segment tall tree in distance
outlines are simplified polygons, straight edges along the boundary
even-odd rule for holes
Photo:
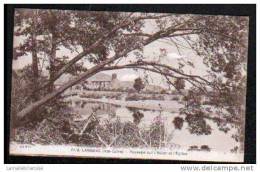
[[[140,77],[138,78],[136,78],[134,82],[133,87],[139,92],[146,87],[145,86],[145,85]]]
[[[181,90],[185,88],[185,81],[182,79],[177,78],[174,83],[175,84],[175,88],[178,90]]]

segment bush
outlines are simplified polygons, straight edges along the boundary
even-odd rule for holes
[[[185,119],[186,119],[187,122],[189,126],[189,128],[188,128],[191,134],[202,135],[207,135],[211,134],[211,130],[212,130],[210,126],[207,124],[205,120],[201,114],[188,114]]]
[[[58,116],[60,117],[52,120],[44,120],[32,128],[19,128],[16,135],[15,141],[22,143],[30,144],[35,143],[44,145],[45,144],[52,145],[70,144],[82,146],[103,147],[137,148],[138,147],[142,148],[149,147],[155,147],[155,148],[167,146],[168,140],[172,140],[165,134],[165,127],[163,122],[160,117],[156,117],[150,126],[144,128],[138,127],[134,120],[133,122],[129,121],[125,122],[120,120],[120,118],[112,118],[115,120],[102,119],[102,120],[95,117],[91,117],[89,122],[82,134],[80,133],[87,121],[71,122],[71,118],[64,119],[63,116]],[[143,114],[137,112],[134,116],[140,120],[143,116]]]
[[[177,129],[181,130],[183,126],[184,121],[183,118],[179,117],[175,117],[173,121],[173,123],[176,129]]]
[[[201,151],[210,151],[211,150],[208,145],[202,145],[201,147]]]
[[[145,84],[143,82],[141,78],[136,78],[138,79],[135,79],[133,87],[139,92],[143,89],[145,88]]]
[[[162,94],[166,94],[167,92],[167,91],[163,89],[163,91],[162,89],[160,93]]]

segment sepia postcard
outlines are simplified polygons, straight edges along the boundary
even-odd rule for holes
[[[10,155],[81,157],[172,160],[239,162],[244,162],[246,82],[247,78],[247,59],[249,18],[242,16],[207,15],[160,13],[126,12],[61,10],[45,9],[25,9],[17,8],[14,14],[11,104]]]

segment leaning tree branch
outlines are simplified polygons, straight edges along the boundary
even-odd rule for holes
[[[182,77],[178,77],[180,78],[184,78],[182,79],[188,78],[192,78],[194,81],[202,84],[205,83],[209,85],[213,85],[213,84],[200,76],[196,75],[184,74],[186,73],[181,72],[178,70],[168,65],[158,63],[154,62],[140,61],[142,62],[138,62],[124,65],[120,66],[114,66],[106,67],[107,70],[118,69],[127,68],[136,67],[145,66],[160,67],[164,69],[166,69],[175,73],[176,73]],[[175,77],[177,77],[176,75]],[[197,80],[198,79],[200,80]]]
[[[113,57],[106,59],[108,60],[103,61],[95,66],[91,68],[77,77],[66,83],[62,86],[56,90],[48,94],[41,99],[29,105],[18,113],[17,116],[18,118],[22,118],[31,113],[36,109],[53,99],[64,92],[66,90],[72,86],[80,82],[85,79],[86,79],[103,70],[103,68],[107,65],[112,63],[119,58],[125,56],[129,53],[139,48],[139,44],[135,44],[134,46],[127,49],[123,52],[120,52],[116,53]],[[161,33],[160,31],[153,34],[153,35],[142,42],[142,45],[145,46],[153,42],[161,37]],[[81,55],[76,56],[76,58],[83,57],[82,53]],[[67,70],[63,67],[64,68],[63,73],[59,74],[61,75]],[[57,76],[53,78],[57,78]],[[70,61],[69,64],[71,63]],[[69,65],[64,65],[67,66]]]
[[[130,13],[121,23],[117,25],[113,28],[107,33],[106,33],[102,36],[95,42],[87,48],[82,52],[77,55],[60,69],[53,77],[53,78],[37,90],[38,91],[39,91],[45,88],[49,88],[47,87],[54,82],[62,75],[69,70],[69,68],[73,65],[78,61],[90,53],[101,44],[106,39],[110,37],[117,31],[122,28],[126,27],[131,24],[134,23],[135,23],[141,20],[153,19],[157,19],[167,17],[172,16],[172,14],[161,15],[145,16],[141,16],[137,17],[132,20],[128,20],[133,14],[134,13]],[[150,34],[146,42],[152,42],[161,37],[163,32],[161,31],[159,31],[153,34]],[[165,32],[164,35],[165,36],[166,36]],[[170,30],[166,31],[169,32],[169,31]]]
[[[198,82],[200,84],[204,84],[197,81],[193,78],[177,76],[172,74],[172,73],[161,71],[163,70],[158,70],[158,67],[157,69],[148,67],[135,65],[132,64],[130,65],[114,66],[104,67],[102,71],[107,70],[112,70],[128,68],[135,69],[140,69],[153,72],[156,73],[157,73],[166,77],[172,77],[178,79],[183,79],[189,82],[194,86],[197,88],[201,88],[193,82],[189,81],[192,80]],[[202,91],[205,92],[205,90]]]
[[[56,90],[46,95],[41,99],[37,101],[32,103],[18,113],[17,116],[19,118],[23,118],[51,100],[55,98],[69,88],[85,79],[86,79],[103,70],[105,66],[112,63],[119,58],[125,56],[129,53],[139,48],[139,44],[135,44],[134,46],[124,50],[126,51],[116,53],[113,57],[109,58],[106,60],[101,62],[80,75],[76,78],[72,79]],[[128,22],[126,18],[122,23],[116,26],[107,34],[100,38],[93,44],[75,57],[58,71],[57,75],[54,75],[53,80],[49,82],[51,83],[56,80],[64,73],[74,64],[79,60],[89,53],[103,42],[108,37],[119,29],[128,25],[132,23],[133,21],[129,21]],[[175,32],[184,27],[189,23],[195,22],[200,19],[199,17],[197,20],[188,20],[183,23],[172,26],[163,30],[158,31],[146,39],[142,41],[142,45],[145,46],[159,39],[166,37],[174,32]],[[189,78],[191,77],[195,80],[195,78],[199,78],[204,81],[208,83],[208,81],[202,78],[197,76],[193,76],[181,73],[175,69],[171,68],[168,66],[164,66],[160,64],[156,64],[162,66],[160,67],[164,67],[168,68],[174,72],[178,73]],[[137,22],[137,21],[146,18],[144,17],[138,17],[133,20]],[[147,65],[154,65],[157,63],[151,63]]]

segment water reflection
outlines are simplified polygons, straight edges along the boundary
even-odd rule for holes
[[[90,146],[96,146],[131,147],[157,147],[155,148],[165,147],[183,149],[191,151],[212,151],[237,152],[239,144],[232,138],[236,132],[236,129],[229,128],[229,132],[226,132],[221,124],[211,119],[207,119],[201,115],[182,115],[175,113],[164,111],[138,109],[136,108],[116,106],[107,103],[89,102],[83,100],[74,104],[73,108],[76,114],[72,117],[74,122],[72,127],[75,132],[68,139],[69,143],[82,144]],[[221,139],[221,143],[217,141]]]

